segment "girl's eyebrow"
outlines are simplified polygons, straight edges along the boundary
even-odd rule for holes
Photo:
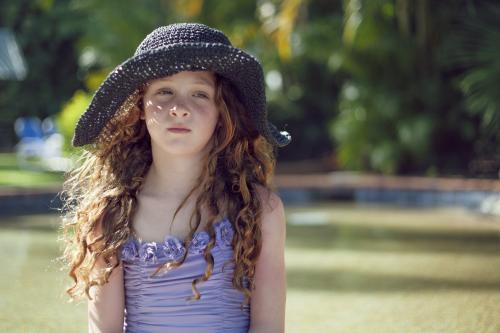
[[[191,81],[195,84],[200,84],[209,86],[213,88],[214,86],[212,82],[204,78],[200,78],[198,79],[193,80],[195,81]],[[162,78],[157,80],[160,81],[171,82],[171,79],[169,78]]]

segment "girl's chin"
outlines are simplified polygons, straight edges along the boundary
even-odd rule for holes
[[[193,147],[192,145],[182,144],[166,144],[160,146],[161,150],[170,155],[186,156],[193,155],[198,155],[204,152],[203,146],[201,146]]]

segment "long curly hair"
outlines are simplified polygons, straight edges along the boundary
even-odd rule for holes
[[[70,296],[70,302],[85,295],[90,299],[89,288],[107,283],[112,271],[121,264],[118,253],[133,231],[131,219],[137,208],[137,196],[152,161],[150,136],[140,116],[143,111],[142,99],[147,87],[146,83],[137,89],[117,111],[93,144],[87,146],[78,157],[77,166],[66,173],[61,194],[63,208],[61,232],[64,243],[63,261],[74,284],[65,290]],[[208,207],[207,229],[210,239],[203,253],[207,265],[205,273],[192,281],[193,299],[198,300],[201,296],[195,285],[210,278],[214,265],[214,260],[211,251],[215,244],[215,234],[212,225],[221,213],[229,219],[235,231],[232,243],[234,251],[233,261],[235,265],[232,283],[234,287],[244,293],[245,299],[240,308],[250,303],[252,290],[254,290],[255,265],[260,253],[262,241],[261,226],[262,203],[267,201],[258,194],[275,191],[272,182],[275,165],[275,149],[255,128],[241,102],[237,91],[230,81],[214,72],[216,80],[215,102],[219,110],[221,126],[217,126],[212,137],[213,145],[203,161],[204,166],[195,186],[189,192],[174,213],[174,217],[193,193],[200,193],[196,199],[196,205],[190,217],[190,232],[184,241],[187,249],[201,222],[201,207]],[[187,250],[181,260],[160,265],[153,275],[179,266],[186,260]],[[102,257],[107,267],[95,277],[92,273],[98,257]],[[95,240],[89,242],[89,235],[97,229],[102,230]],[[111,258],[118,258],[114,265]]]

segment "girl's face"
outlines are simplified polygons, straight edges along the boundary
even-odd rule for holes
[[[213,72],[205,71],[183,71],[173,75],[155,80],[147,87],[143,98],[144,112],[141,117],[145,122],[153,144],[157,145],[163,150],[172,154],[195,154],[205,150],[213,134],[219,118],[219,112],[215,102],[215,76]]]

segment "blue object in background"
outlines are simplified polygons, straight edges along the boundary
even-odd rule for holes
[[[57,126],[55,122],[51,116],[44,118],[44,120],[42,122],[41,127],[43,132],[43,136],[47,137],[55,133],[59,133]]]
[[[21,140],[28,138],[33,139],[42,139],[44,135],[40,119],[37,117],[21,117],[16,119],[14,127],[15,127],[15,131],[17,136]]]

